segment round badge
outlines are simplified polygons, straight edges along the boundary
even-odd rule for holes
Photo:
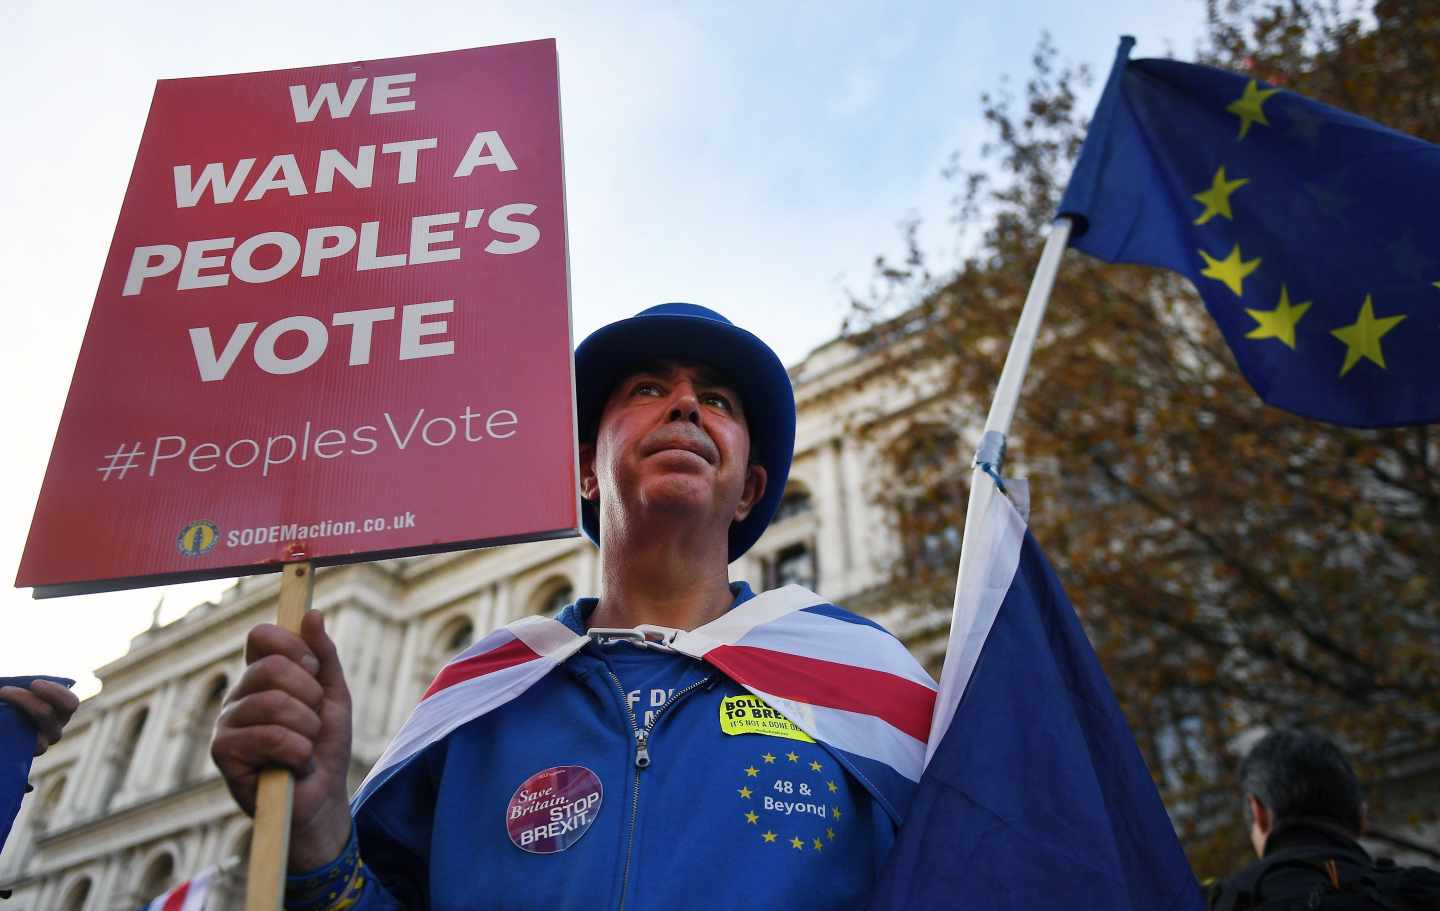
[[[603,798],[603,788],[600,780],[594,772],[582,766],[558,766],[535,773],[522,783],[510,800],[506,810],[506,828],[512,842],[521,849],[530,853],[549,854],[565,850],[574,844],[588,831],[598,814]]]

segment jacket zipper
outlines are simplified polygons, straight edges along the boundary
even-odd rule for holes
[[[651,764],[651,760],[648,748],[651,732],[660,719],[668,709],[692,691],[712,682],[715,675],[710,674],[672,694],[656,711],[648,724],[642,729],[628,703],[623,685],[616,674],[607,668],[606,672],[615,686],[635,737],[636,750],[634,761],[633,785],[631,798],[629,830],[627,836],[625,860],[622,876],[622,884],[619,911],[624,911],[628,890],[628,882],[632,859],[640,793],[640,772]]]

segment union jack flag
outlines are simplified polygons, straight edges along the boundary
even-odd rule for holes
[[[792,585],[755,596],[719,618],[692,631],[681,631],[667,642],[674,651],[707,662],[781,713],[807,734],[827,747],[898,816],[923,768],[926,740],[935,703],[935,683],[898,640],[874,623],[835,606],[802,587]],[[590,641],[552,618],[526,617],[488,634],[450,661],[442,670],[358,790],[351,804],[355,811],[408,761],[464,724],[514,700]]]
[[[144,907],[143,911],[203,911],[216,873],[215,868],[209,868],[191,879],[181,883],[154,899]]]

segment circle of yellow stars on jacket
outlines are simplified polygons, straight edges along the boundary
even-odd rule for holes
[[[823,853],[825,849],[837,836],[836,828],[846,815],[838,805],[830,805],[823,834],[806,837],[795,833],[781,833],[768,826],[761,831],[761,816],[752,808],[761,802],[757,799],[757,788],[761,788],[760,776],[763,768],[772,767],[779,774],[799,774],[804,786],[814,790],[791,797],[837,798],[840,790],[836,779],[842,774],[838,769],[831,771],[819,759],[801,763],[801,757],[793,750],[778,755],[768,750],[759,757],[759,763],[753,763],[742,769],[744,783],[736,790],[744,809],[742,817],[746,826],[755,826],[761,843],[787,846],[794,851],[810,853]],[[796,780],[777,777],[776,780]],[[752,778],[756,787],[750,787]],[[792,763],[796,766],[793,770],[789,768]]]
[[[1372,295],[1367,294],[1353,323],[1332,328],[1329,334],[1346,346],[1338,376],[1343,377],[1364,360],[1384,369],[1386,365],[1381,340],[1405,319],[1406,315],[1376,316]],[[1296,326],[1312,307],[1312,301],[1292,302],[1286,285],[1282,284],[1278,301],[1272,309],[1243,308],[1256,325],[1244,337],[1253,341],[1275,340],[1292,350],[1297,348]],[[1244,299],[1244,281],[1262,267],[1262,257],[1247,258],[1238,243],[1233,243],[1228,253],[1203,249],[1196,251],[1205,266],[1199,271],[1202,276],[1220,282],[1239,299]],[[1216,169],[1209,186],[1193,194],[1192,198],[1203,207],[1193,222],[1197,227],[1218,218],[1234,223],[1236,216],[1231,197],[1252,181],[1246,176],[1229,174],[1223,164]],[[1265,111],[1265,102],[1281,91],[1277,88],[1261,89],[1257,80],[1250,79],[1239,98],[1226,105],[1225,110],[1239,118],[1236,142],[1244,140],[1254,125],[1271,126]],[[1303,120],[1303,111],[1295,115]]]

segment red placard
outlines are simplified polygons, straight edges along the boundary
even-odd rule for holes
[[[296,559],[335,562],[575,534],[577,508],[572,375],[558,80],[554,41],[547,40],[413,57],[158,83],[16,580],[41,596],[254,572]]]

